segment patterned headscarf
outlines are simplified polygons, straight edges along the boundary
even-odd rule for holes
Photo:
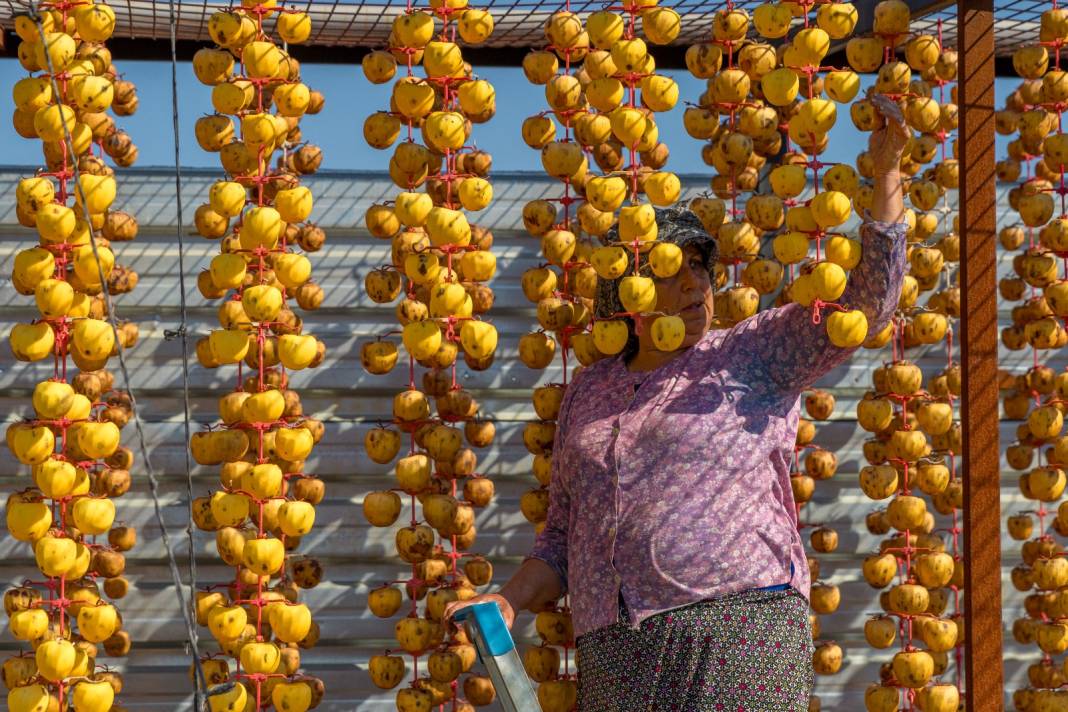
[[[669,208],[655,208],[658,241],[671,243],[683,248],[691,245],[697,248],[703,257],[711,282],[715,284],[715,267],[718,257],[718,247],[713,236],[708,233],[695,213],[686,206],[674,206]],[[614,280],[605,280],[598,277],[598,288],[594,306],[594,311],[596,318],[606,319],[625,310],[618,297],[618,288],[623,276]],[[610,243],[619,241],[618,227],[614,226],[607,234],[605,240]],[[651,270],[647,263],[642,265],[641,274],[651,276]],[[633,259],[632,263],[623,277],[633,273]],[[630,343],[625,351],[630,352]]]

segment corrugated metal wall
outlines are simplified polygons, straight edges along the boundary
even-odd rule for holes
[[[303,654],[305,670],[324,679],[327,690],[323,711],[394,709],[393,693],[376,691],[365,672],[367,657],[392,644],[392,622],[374,618],[365,610],[366,591],[405,570],[394,556],[392,532],[367,526],[359,509],[364,493],[391,486],[391,468],[370,462],[361,448],[365,423],[389,416],[391,396],[407,382],[401,368],[387,377],[369,376],[360,367],[357,342],[393,327],[392,310],[373,303],[362,293],[362,278],[368,269],[388,261],[388,243],[371,238],[362,227],[363,211],[374,201],[389,199],[396,191],[382,174],[323,173],[306,181],[316,197],[315,220],[328,231],[326,248],[312,255],[313,277],[327,292],[322,309],[305,315],[306,330],[327,343],[327,360],[320,368],[296,373],[290,383],[301,395],[305,412],[325,420],[326,432],[306,470],[324,479],[328,489],[312,533],[305,537],[299,551],[317,557],[325,567],[325,582],[304,595],[323,631],[319,646]],[[499,271],[492,285],[498,298],[490,316],[502,336],[494,368],[461,378],[499,427],[494,447],[480,453],[480,470],[495,480],[497,497],[478,517],[479,537],[473,549],[491,557],[497,583],[505,579],[532,543],[532,529],[519,513],[518,498],[533,482],[521,436],[523,421],[530,416],[529,392],[539,380],[558,380],[558,371],[532,372],[517,360],[516,343],[536,318],[519,289],[519,274],[539,261],[538,243],[522,231],[520,213],[523,203],[559,189],[540,174],[495,174],[496,201],[480,220],[494,231]],[[136,241],[117,246],[118,261],[140,273],[138,288],[118,300],[119,317],[137,322],[142,338],[129,354],[130,376],[144,417],[152,464],[162,481],[163,512],[185,576],[187,558],[184,442],[182,425],[180,345],[163,335],[179,323],[174,176],[166,170],[129,170],[120,175],[119,206],[137,216],[142,230]],[[815,502],[804,511],[806,520],[831,524],[841,534],[838,553],[820,556],[824,579],[840,584],[844,600],[838,613],[824,621],[824,638],[836,640],[847,652],[843,672],[817,684],[826,709],[861,710],[863,690],[891,654],[867,650],[862,637],[862,621],[875,606],[873,593],[859,576],[859,560],[877,544],[864,528],[863,517],[872,507],[855,484],[864,436],[854,422],[854,403],[869,383],[869,371],[885,354],[863,353],[821,383],[838,397],[832,422],[820,425],[816,442],[837,452],[840,464],[836,478],[818,484]],[[140,543],[128,556],[127,574],[134,586],[119,606],[135,644],[131,656],[116,665],[126,674],[122,701],[131,710],[191,709],[183,629],[159,532],[154,520],[143,464],[139,460],[131,492],[117,502],[119,518],[140,528]],[[214,307],[195,291],[195,278],[218,248],[185,228],[189,327],[194,339],[217,326]],[[35,382],[51,374],[44,367],[14,362],[6,346],[0,349],[0,396],[7,421],[30,413],[29,396]],[[0,252],[8,274],[14,253],[32,243],[32,233],[16,224],[13,199],[15,182],[33,169],[0,168]],[[193,362],[191,377],[193,415],[199,424],[216,420],[216,398],[233,385],[233,368],[205,370]],[[0,541],[0,580],[13,585],[35,571],[30,549],[5,536]],[[223,582],[233,574],[217,557],[212,536],[196,532],[195,553],[200,584]],[[0,329],[6,335],[13,323],[35,317],[32,300],[18,295],[7,280],[0,287]],[[187,225],[217,174],[189,170],[182,189]],[[4,493],[27,486],[27,474],[4,449],[0,453],[0,484]],[[217,486],[217,468],[196,467],[193,477],[197,496]],[[1006,653],[1010,682],[1021,678],[1021,662],[1038,657],[1010,646]],[[1003,479],[1003,508],[1023,509],[1013,472]],[[918,360],[930,372],[944,366],[943,350],[935,348]],[[1007,595],[1007,624],[1021,607],[1019,595]],[[705,178],[684,179],[688,196],[706,188]],[[1017,560],[1019,547],[1006,540],[1006,573]],[[524,616],[519,637],[533,639],[532,617]],[[6,652],[17,648],[6,629],[0,643]],[[1027,362],[1023,355],[1006,354],[1007,364]],[[1003,437],[1011,439],[1013,424],[1003,425]],[[206,648],[214,649],[208,633],[202,630]],[[132,442],[133,430],[128,426],[123,442]]]

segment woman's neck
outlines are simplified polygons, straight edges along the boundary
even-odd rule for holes
[[[673,360],[685,352],[688,348],[682,348],[669,352],[659,350],[652,343],[646,344],[640,341],[637,352],[627,360],[626,365],[627,370],[633,372],[641,372],[654,370]]]

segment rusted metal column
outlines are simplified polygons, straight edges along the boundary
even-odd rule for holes
[[[1002,661],[999,407],[997,377],[998,338],[996,264],[996,178],[995,173],[993,0],[958,0],[959,37],[958,96],[960,111],[959,147],[961,164],[959,196],[961,243],[962,338],[963,394],[961,410],[963,436],[965,609],[966,709],[989,712],[1004,710]]]

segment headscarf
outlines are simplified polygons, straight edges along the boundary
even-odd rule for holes
[[[657,240],[674,244],[681,248],[688,246],[695,246],[702,255],[711,282],[715,284],[715,268],[718,257],[718,247],[713,236],[708,233],[700,220],[694,212],[685,206],[675,206],[668,208],[655,208],[655,218],[657,226]],[[594,307],[595,318],[606,319],[618,313],[623,312],[624,308],[618,297],[618,287],[623,277],[634,273],[633,257],[631,263],[624,275],[614,280],[598,279],[598,287]],[[619,242],[618,226],[613,226],[606,236],[607,243]],[[646,262],[640,271],[643,276],[651,276],[651,270]],[[631,346],[629,342],[623,353],[631,353]],[[632,340],[636,348],[636,338],[632,330]]]

